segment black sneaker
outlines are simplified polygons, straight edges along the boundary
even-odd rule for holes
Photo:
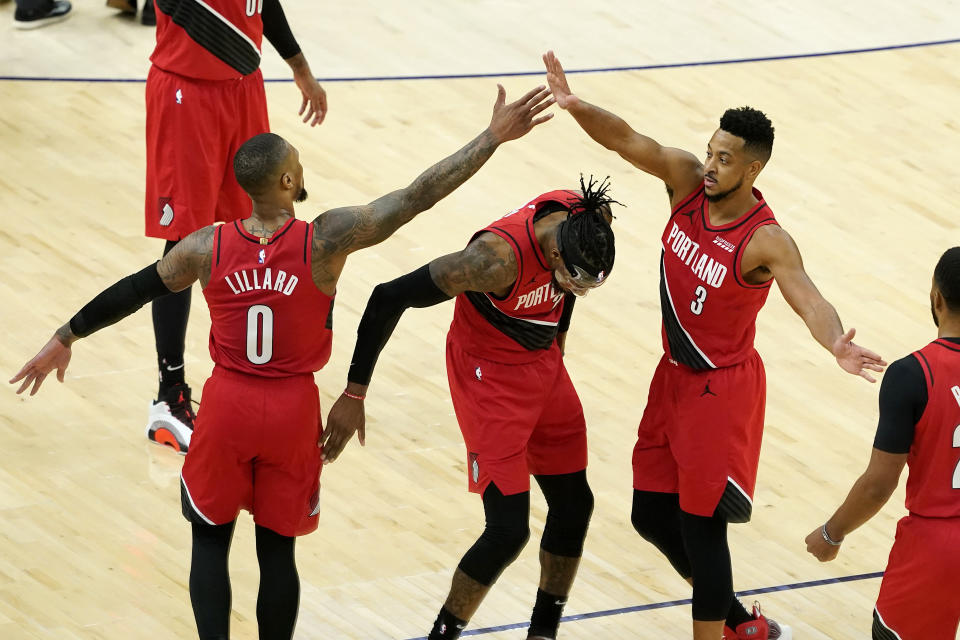
[[[146,0],[141,15],[141,23],[146,26],[156,26],[156,16],[154,4],[154,0]]]
[[[33,29],[49,25],[66,19],[70,14],[72,7],[71,3],[67,0],[51,0],[40,8],[31,10],[24,10],[18,7],[15,12],[14,21],[14,27],[18,29]]]
[[[146,434],[149,440],[158,444],[169,446],[181,455],[187,455],[196,417],[191,404],[191,388],[184,384],[177,384],[170,388],[163,398],[151,402],[149,409],[148,422],[146,430]]]

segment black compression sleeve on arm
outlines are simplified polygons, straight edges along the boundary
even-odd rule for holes
[[[135,274],[129,275],[103,291],[81,309],[70,321],[70,328],[73,334],[82,338],[115,323],[136,311],[149,301],[170,293],[157,271],[157,263],[153,263]]]
[[[301,53],[301,49],[291,30],[279,0],[264,0],[262,11],[263,34],[284,60]]]
[[[377,285],[372,292],[357,330],[357,341],[348,375],[348,382],[368,385],[378,357],[393,331],[404,310],[410,307],[420,308],[434,305],[452,298],[438,287],[430,275],[428,264],[423,267],[389,282]]]
[[[558,333],[564,333],[568,331],[576,299],[575,295],[569,292],[564,294],[564,307],[558,323]]]
[[[893,454],[908,454],[913,441],[915,426],[925,410],[928,399],[925,376],[918,360],[914,356],[910,355],[891,364],[884,374],[879,395],[880,413],[874,448]]]

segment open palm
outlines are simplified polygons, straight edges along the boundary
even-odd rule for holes
[[[547,82],[557,104],[561,109],[566,109],[574,105],[579,100],[572,92],[567,81],[563,67],[553,51],[551,50],[543,55],[543,59],[547,73]]]

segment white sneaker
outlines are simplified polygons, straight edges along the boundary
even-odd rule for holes
[[[177,385],[168,391],[165,398],[150,402],[146,435],[150,441],[173,448],[179,455],[187,455],[194,425],[195,415],[191,406],[190,389],[187,385]]]

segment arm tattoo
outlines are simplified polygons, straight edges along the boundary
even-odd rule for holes
[[[389,193],[364,206],[344,207],[328,211],[315,218],[314,263],[343,257],[350,252],[377,244],[392,235],[398,228],[448,195],[478,171],[481,166],[492,156],[498,145],[492,133],[486,130],[457,152],[434,165],[419,176],[406,188]]]
[[[201,285],[205,287],[209,281],[212,261],[213,238],[215,227],[211,225],[192,233],[178,243],[160,262],[157,267],[157,271],[167,288],[174,292],[184,290],[199,278]]]
[[[437,259],[431,265],[431,275],[438,287],[450,296],[455,296],[465,291],[490,292],[501,292],[509,287],[516,281],[518,274],[517,260],[513,251],[503,239],[492,234],[484,234],[473,241],[461,252]]]

